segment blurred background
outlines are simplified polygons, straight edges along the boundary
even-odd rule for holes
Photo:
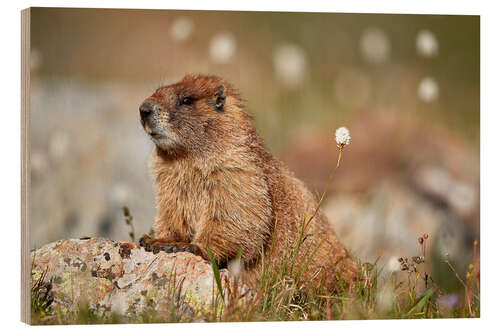
[[[351,129],[352,142],[343,155],[342,164],[331,187],[323,209],[342,240],[362,261],[379,260],[385,271],[398,269],[398,257],[419,255],[418,236],[429,233],[427,269],[433,269],[433,277],[445,287],[456,288],[457,280],[449,278],[449,270],[442,268],[442,258],[450,258],[461,273],[472,260],[472,243],[479,238],[479,69],[479,16],[299,13],[33,8],[31,16],[31,246],[36,247],[65,237],[103,236],[115,239],[129,239],[121,207],[128,206],[133,216],[137,235],[148,232],[155,217],[154,192],[148,162],[153,146],[140,126],[138,112],[139,104],[159,86],[175,82],[188,73],[216,74],[223,77],[239,89],[255,119],[255,124],[270,150],[279,157],[316,193],[320,192],[338,158],[333,132],[339,125]]]

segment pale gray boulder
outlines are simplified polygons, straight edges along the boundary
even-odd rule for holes
[[[82,305],[86,305],[98,315],[118,315],[130,317],[153,312],[161,316],[175,311],[177,314],[193,316],[214,303],[218,293],[211,264],[198,256],[185,252],[167,254],[163,252],[156,254],[148,252],[131,242],[118,242],[101,238],[89,238],[87,239],[67,239],[45,245],[31,253],[32,263],[31,281],[33,287],[38,283],[41,287],[43,296],[50,304],[50,308],[63,315],[67,313],[77,311]],[[229,283],[229,272],[225,269],[220,269],[223,290],[226,290]]]

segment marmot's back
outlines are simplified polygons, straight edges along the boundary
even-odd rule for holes
[[[278,263],[291,254],[299,236],[303,223],[307,223],[316,209],[318,202],[302,181],[294,177],[292,173],[281,163],[277,163],[280,171],[269,178],[277,177],[280,181],[270,181],[274,205],[273,209],[276,222],[276,233],[278,240],[276,245],[279,252],[274,255]],[[357,277],[358,269],[344,246],[338,239],[325,215],[319,210],[310,223],[307,229],[302,232],[303,237],[309,235],[299,249],[298,260],[307,260],[314,253],[307,269],[306,280],[313,278],[317,280],[323,276],[324,271],[328,279],[325,283],[336,284],[337,271],[345,281],[351,281]]]

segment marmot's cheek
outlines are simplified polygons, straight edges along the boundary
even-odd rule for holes
[[[157,147],[165,151],[167,151],[171,150],[174,146],[173,142],[167,138],[165,137],[152,137],[152,141],[154,142]]]
[[[161,130],[158,130],[157,135],[151,135],[152,140],[160,149],[168,151],[177,148],[182,145],[178,136],[175,132],[174,132],[169,124],[161,126]]]

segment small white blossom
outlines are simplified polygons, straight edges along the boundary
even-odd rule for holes
[[[390,55],[391,49],[391,43],[389,38],[386,33],[382,30],[378,28],[369,28],[362,32],[360,41],[360,45],[361,53],[367,62],[374,64],[379,64],[383,63],[388,60]]]
[[[172,39],[178,41],[186,40],[192,33],[194,29],[194,25],[192,21],[190,19],[184,18],[178,18],[180,19],[176,19],[172,25],[170,30],[170,34]]]
[[[293,44],[283,44],[276,49],[274,53],[274,65],[276,74],[282,83],[290,88],[298,87],[304,80],[307,74],[307,59],[306,54],[300,46]]]
[[[437,82],[431,77],[425,77],[420,83],[418,89],[418,94],[421,99],[425,102],[432,102],[438,99],[439,95],[439,86]]]
[[[387,263],[387,267],[391,272],[398,271],[400,268],[400,264],[397,257],[396,256],[392,256]]]
[[[221,64],[230,62],[236,52],[237,47],[236,44],[236,40],[233,34],[229,32],[223,32],[218,34],[210,41],[209,50],[210,55],[213,61]]]
[[[241,260],[234,259],[230,261],[228,265],[228,269],[231,276],[235,277],[237,279],[240,275],[242,271],[243,267],[242,266]]]
[[[436,37],[432,32],[427,30],[423,30],[418,33],[416,40],[416,44],[417,52],[421,55],[427,57],[431,57],[437,55],[439,47],[439,43]]]
[[[345,127],[341,127],[336,130],[335,135],[336,141],[339,146],[343,147],[349,145],[351,140],[350,134],[349,130]]]

